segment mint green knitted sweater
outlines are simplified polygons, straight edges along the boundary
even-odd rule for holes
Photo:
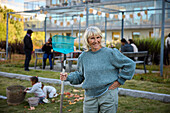
[[[78,59],[78,70],[69,74],[66,81],[68,81],[72,84],[77,85],[75,84],[80,84],[83,82],[82,88],[85,89],[85,94],[88,96],[96,97],[101,95],[105,93],[108,89],[111,84],[113,84],[114,81],[118,81],[122,86],[126,80],[128,80],[132,79],[133,76],[135,71],[135,65],[134,61],[125,56],[120,52],[116,49],[106,48],[107,47],[102,47],[101,49],[95,52],[93,52],[90,50],[81,54]]]

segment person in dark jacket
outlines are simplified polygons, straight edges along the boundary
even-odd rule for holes
[[[25,56],[25,61],[24,68],[25,66],[25,71],[29,71],[29,63],[31,59],[31,54],[33,50],[33,46],[31,38],[31,36],[33,32],[30,28],[29,30],[28,28],[27,33],[24,38],[24,50],[26,57]]]
[[[46,41],[46,44],[43,45],[42,50],[43,51],[45,52],[43,56],[43,69],[45,69],[46,63],[47,58],[49,58],[50,66],[50,70],[52,70],[52,57],[53,55],[51,51],[52,49],[52,38],[49,38],[47,43]]]
[[[121,44],[122,42],[121,48],[121,52],[133,52],[133,46],[132,46],[129,44],[128,43],[124,38],[122,39],[121,40]]]

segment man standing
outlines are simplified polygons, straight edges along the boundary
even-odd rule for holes
[[[29,71],[29,63],[31,59],[31,55],[33,48],[32,39],[31,41],[31,36],[33,32],[30,28],[29,30],[28,28],[26,36],[24,38],[24,50],[26,57],[25,58],[25,62],[24,67],[25,65],[25,71]]]

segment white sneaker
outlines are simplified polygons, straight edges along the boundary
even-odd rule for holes
[[[57,97],[58,96],[57,92],[56,95],[55,93],[53,97]]]
[[[48,99],[44,98],[46,99],[43,99],[43,102],[46,103],[50,103]]]

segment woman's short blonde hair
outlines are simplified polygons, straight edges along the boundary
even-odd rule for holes
[[[83,36],[84,42],[84,46],[87,52],[88,50],[89,52],[90,46],[88,42],[88,38],[93,36],[97,36],[97,35],[101,36],[102,39],[102,33],[100,29],[98,27],[94,26],[91,26],[87,28],[84,34],[84,38]],[[104,45],[102,41],[101,43],[102,47]]]

